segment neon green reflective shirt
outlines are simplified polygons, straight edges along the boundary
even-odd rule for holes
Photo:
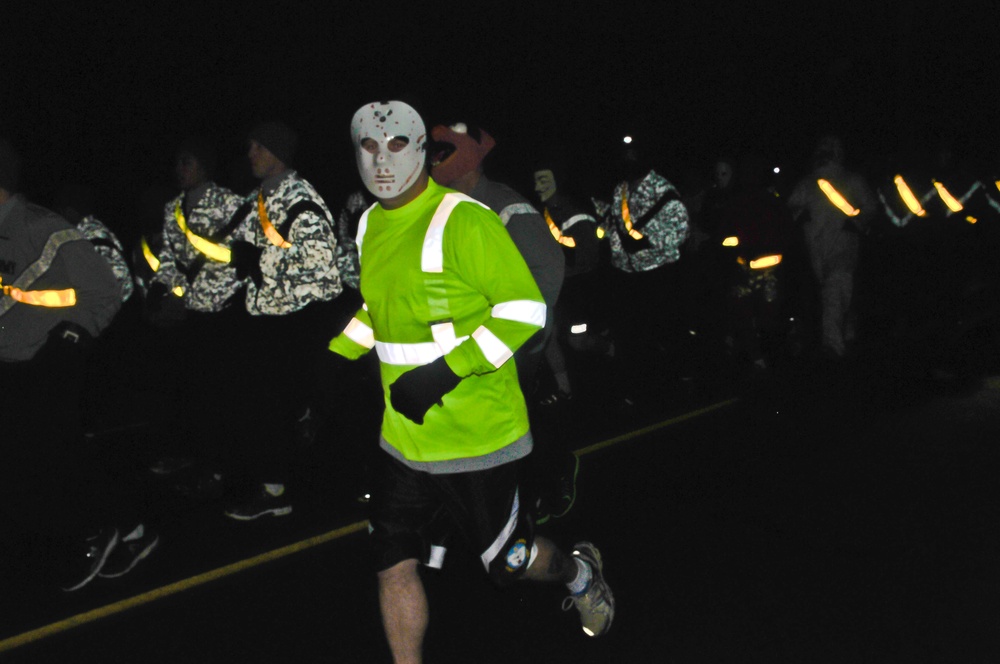
[[[454,465],[440,462],[467,460],[474,466],[477,457],[495,458],[513,444],[530,451],[530,434],[525,402],[519,388],[515,365],[506,352],[497,357],[497,348],[513,353],[544,324],[544,301],[529,270],[498,216],[486,207],[430,180],[427,189],[405,207],[388,211],[376,203],[361,221],[359,232],[361,290],[367,309],[357,312],[355,320],[371,328],[379,355],[385,404],[382,431],[383,445],[390,453],[417,466]],[[441,355],[442,345],[436,344],[430,325],[450,318],[459,344],[445,354],[449,367],[464,380],[427,413],[420,426],[393,410],[389,401],[389,386],[402,374]],[[370,349],[343,332],[330,342],[329,349],[354,360]],[[461,199],[446,218],[439,244],[433,242],[432,220],[441,203],[453,204],[457,196]],[[424,352],[419,361],[400,363],[400,349]],[[437,255],[441,272],[425,271],[428,259],[432,264]]]

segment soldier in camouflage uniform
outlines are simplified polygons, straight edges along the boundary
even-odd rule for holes
[[[93,215],[93,197],[91,191],[85,187],[73,184],[62,187],[55,197],[54,206],[57,212],[76,227],[95,249],[109,264],[121,289],[121,303],[128,301],[134,290],[133,276],[125,258],[124,247],[116,235],[103,223]]]
[[[357,246],[355,237],[358,229],[358,222],[363,212],[372,205],[363,191],[357,191],[350,194],[344,206],[339,213],[337,219],[337,233],[336,264],[344,285],[359,291],[360,267]]]
[[[228,247],[235,226],[234,217],[243,200],[240,196],[212,181],[216,153],[206,139],[195,137],[184,141],[178,148],[175,167],[175,173],[181,192],[163,207],[163,247],[159,255],[160,266],[153,281],[162,285],[161,294],[178,288],[186,308],[193,311],[215,313],[223,310],[235,299],[242,286],[226,259],[227,252],[206,253],[194,245],[200,238],[218,247]]]
[[[281,122],[267,122],[257,126],[250,132],[248,156],[254,174],[262,184],[245,199],[251,206],[233,235],[232,265],[246,286],[245,307],[250,316],[242,340],[241,385],[249,386],[242,415],[239,457],[247,464],[240,472],[249,485],[248,495],[235,499],[225,513],[236,520],[249,520],[268,514],[281,517],[293,509],[284,488],[292,461],[301,451],[288,446],[312,442],[316,435],[316,363],[324,357],[329,331],[350,318],[339,319],[335,300],[344,290],[336,261],[337,245],[331,212],[314,187],[290,167],[298,141],[297,134]],[[260,408],[260,391],[267,392],[268,408]]]

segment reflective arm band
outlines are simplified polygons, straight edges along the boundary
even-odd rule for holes
[[[2,292],[18,302],[29,305],[53,308],[70,307],[76,305],[76,294],[74,289],[25,291],[12,286],[2,286]]]
[[[491,315],[494,318],[502,319],[525,323],[539,327],[544,327],[546,319],[546,304],[530,300],[517,300],[497,304],[492,308]]]
[[[723,239],[722,245],[728,247],[734,247],[739,245],[738,237],[734,236],[730,236]]]
[[[356,318],[352,318],[342,333],[356,343],[368,349],[375,347],[375,340],[372,328],[367,325]]]
[[[513,351],[488,329],[486,327],[480,326],[472,335],[472,337],[488,361],[495,367],[499,369],[503,364],[513,356]]]
[[[830,201],[833,204],[846,215],[851,217],[859,215],[860,211],[852,206],[833,186],[830,182],[824,179],[819,179],[817,182],[820,188]]]

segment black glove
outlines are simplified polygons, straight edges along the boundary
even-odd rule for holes
[[[260,288],[262,281],[262,275],[260,267],[260,257],[263,250],[250,242],[242,241],[234,241],[230,248],[231,254],[230,265],[234,267],[238,279],[243,280],[249,276],[255,285]]]
[[[390,387],[390,401],[393,408],[415,423],[422,424],[424,416],[434,403],[443,405],[442,397],[456,387],[462,379],[451,370],[443,356],[432,362],[416,368],[400,376]]]
[[[168,292],[167,286],[160,282],[153,282],[150,286],[147,292],[146,299],[147,306],[150,312],[158,312],[162,305],[163,298],[167,296]]]

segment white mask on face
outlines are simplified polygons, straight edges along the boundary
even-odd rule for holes
[[[365,187],[379,199],[393,198],[406,191],[417,181],[425,163],[426,132],[423,120],[413,108],[400,101],[368,103],[355,113],[351,125],[351,132],[356,151],[358,168]],[[406,139],[407,145],[393,153],[388,146],[395,139]],[[362,147],[364,141],[369,149]]]

